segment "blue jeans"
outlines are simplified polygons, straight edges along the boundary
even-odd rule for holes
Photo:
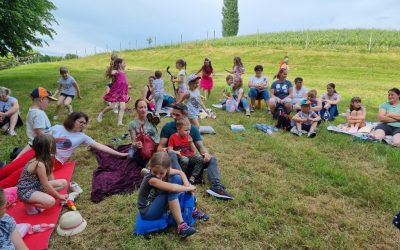
[[[328,119],[329,121],[333,121],[335,117],[339,114],[337,105],[331,105],[331,107],[327,110],[324,108],[322,108],[320,112],[320,116],[323,120],[325,116],[326,111],[327,112],[329,113],[329,117]],[[324,103],[323,101],[322,106],[325,106],[325,102]]]
[[[249,97],[253,100],[257,100],[262,99],[266,101],[268,101],[270,98],[269,93],[267,89],[261,91],[255,88],[250,88],[250,89],[248,93]]]
[[[238,105],[238,108],[242,108],[247,111],[248,109],[249,111],[249,104],[247,98],[244,96],[242,96]],[[234,95],[233,94],[233,99],[234,97],[236,101],[238,98],[238,96]]]
[[[207,168],[208,178],[209,180],[212,184],[212,186],[219,186],[221,185],[220,181],[220,177],[218,169],[217,160],[214,156],[212,156],[209,162],[205,163],[204,164],[203,168]],[[174,152],[168,152],[169,155],[171,159],[173,169],[182,170],[179,164],[177,156]]]
[[[159,191],[159,193],[148,208],[147,209],[145,213],[146,214],[141,214],[142,218],[146,220],[153,220],[160,219],[167,209],[168,202],[173,200],[178,199],[178,197],[179,193],[170,192],[164,191]],[[183,183],[182,179],[180,175],[170,175],[168,181],[169,183],[178,184],[182,185]]]

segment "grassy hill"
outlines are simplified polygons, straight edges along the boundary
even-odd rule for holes
[[[399,246],[398,230],[391,225],[392,215],[399,211],[400,178],[400,150],[381,144],[353,142],[352,137],[326,132],[324,123],[315,139],[300,138],[281,132],[269,136],[251,128],[254,123],[274,123],[263,107],[263,111],[257,110],[249,119],[240,113],[230,114],[217,110],[217,120],[201,120],[202,125],[211,125],[216,129],[217,135],[204,137],[205,144],[218,159],[222,180],[228,190],[236,199],[228,203],[205,196],[207,185],[199,186],[197,193],[200,208],[210,213],[211,221],[197,224],[198,233],[185,242],[181,242],[174,232],[154,236],[152,240],[131,236],[137,211],[137,193],[111,196],[98,204],[90,203],[91,180],[92,172],[96,166],[96,159],[83,147],[73,156],[77,163],[73,179],[82,185],[85,191],[76,204],[89,225],[85,232],[69,239],[53,235],[49,246],[54,249],[76,248],[141,249],[168,249],[177,248],[200,249],[309,248],[328,249],[337,248],[344,249],[367,248],[393,249]],[[301,75],[308,89],[316,88],[321,95],[329,81],[336,83],[338,92],[343,96],[340,111],[345,111],[352,96],[360,96],[367,108],[368,120],[375,120],[379,104],[386,100],[388,88],[398,87],[400,55],[392,50],[369,53],[350,46],[344,50],[338,49],[331,50],[304,48],[300,46],[271,46],[263,44],[257,47],[248,44],[231,46],[192,43],[181,46],[121,52],[120,56],[126,60],[128,81],[134,87],[129,91],[134,100],[140,96],[148,76],[158,69],[164,70],[168,65],[173,66],[177,58],[184,58],[188,63],[188,72],[195,72],[201,67],[204,57],[210,57],[216,72],[214,79],[215,88],[206,105],[210,106],[220,100],[226,74],[222,69],[232,67],[233,56],[241,56],[247,72],[244,77],[245,84],[253,73],[253,67],[257,64],[262,64],[266,75],[271,78],[276,72],[280,60],[287,54],[290,58],[289,80]],[[110,61],[108,53],[80,59],[63,62],[81,86],[83,99],[73,101],[74,109],[88,113],[91,120],[85,132],[101,143],[110,143],[113,136],[121,136],[128,129],[116,127],[116,115],[108,113],[101,125],[95,119],[103,104],[101,97],[105,88],[104,70]],[[41,85],[54,91],[60,63],[44,63],[18,67],[10,70],[0,71],[0,85],[9,87],[20,101],[22,114],[24,118],[30,103],[29,94],[34,87]],[[17,137],[0,136],[0,159],[6,159],[14,146],[24,145],[27,141],[24,129],[19,128]],[[248,129],[244,132],[230,132],[229,124],[242,124]],[[50,118],[54,113],[54,105],[47,110]],[[125,118],[125,125],[133,118],[128,113]],[[172,86],[166,81],[167,90],[172,93]],[[344,118],[339,118],[333,124],[343,122]],[[60,118],[65,118],[66,110]],[[164,80],[168,79],[164,71]]]

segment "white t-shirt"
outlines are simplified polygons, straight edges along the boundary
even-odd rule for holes
[[[34,128],[35,129],[42,129],[44,133],[49,133],[50,128],[51,124],[46,114],[43,110],[35,108],[29,108],[29,109],[26,120],[26,132],[29,139],[28,143],[31,145],[35,136]]]
[[[5,112],[9,110],[10,110],[13,105],[13,103],[17,102],[17,99],[11,96],[8,96],[6,102],[0,100],[0,112]]]
[[[156,79],[153,81],[154,87],[154,91],[155,95],[160,94],[158,95],[163,95],[164,93],[164,81],[161,79]]]
[[[50,132],[56,140],[56,149],[57,147],[56,156],[57,160],[64,164],[70,157],[74,153],[75,149],[83,143],[87,145],[91,145],[95,143],[93,139],[82,132],[70,132],[65,129],[63,125],[56,125],[50,128]]]
[[[197,89],[193,90],[195,91],[188,90],[189,95],[190,95],[188,100],[187,103],[189,117],[197,116],[199,113],[199,109],[201,109],[201,104],[200,106],[201,98],[200,91]]]
[[[73,84],[76,82],[74,78],[72,76],[68,75],[67,79],[64,79],[62,76],[58,81],[58,83],[61,87],[61,93],[68,95],[75,96],[77,91],[74,86]]]
[[[253,83],[253,84],[260,85],[265,85],[263,84],[267,83],[267,86],[269,81],[268,77],[264,76],[262,76],[258,78],[256,76],[252,76],[249,81]]]
[[[307,87],[306,89],[303,85],[300,90],[297,90],[296,87],[293,87],[293,89],[292,96],[293,94],[292,101],[294,103],[296,103],[302,99],[306,97],[303,96],[306,96],[308,92]]]
[[[178,86],[180,90],[185,90],[185,92],[187,88],[186,87],[186,71],[183,69],[179,71],[178,76],[177,74],[178,79],[181,79],[182,77],[182,82],[178,84],[180,85]]]
[[[240,89],[237,89],[233,91],[233,95],[236,95],[237,97],[244,92],[243,88],[238,88]]]

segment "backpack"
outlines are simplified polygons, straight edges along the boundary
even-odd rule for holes
[[[236,100],[232,97],[230,99],[229,97],[226,101],[226,111],[229,112],[235,112],[237,108],[237,104]]]
[[[291,117],[285,112],[286,110],[283,106],[279,106],[277,109],[278,116],[277,119],[277,123],[275,127],[279,129],[282,129],[286,131],[290,131],[291,127]],[[284,109],[280,108],[281,107],[283,107],[283,108]]]
[[[192,214],[195,208],[195,198],[193,194],[184,192],[179,195],[178,198],[181,209],[182,217],[185,222],[190,226],[191,226],[195,223],[195,219],[194,219]],[[176,223],[173,217],[172,213],[168,216],[168,221],[170,225],[176,225]]]

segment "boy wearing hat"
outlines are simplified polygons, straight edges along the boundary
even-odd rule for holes
[[[48,133],[51,126],[51,124],[48,117],[44,111],[48,106],[50,101],[56,101],[57,99],[53,97],[51,93],[46,89],[42,87],[38,87],[33,90],[31,94],[32,104],[28,111],[26,122],[26,131],[28,138],[28,144],[21,152],[17,157],[17,158],[24,153],[28,151],[31,147],[34,137],[35,137],[43,133]]]
[[[296,126],[290,131],[293,133],[299,136],[300,136],[304,133],[305,135],[308,131],[308,137],[312,138],[316,136],[315,130],[318,124],[318,123],[321,119],[319,115],[313,111],[311,109],[311,102],[307,99],[303,99],[300,101],[301,109],[292,119],[296,124]]]

